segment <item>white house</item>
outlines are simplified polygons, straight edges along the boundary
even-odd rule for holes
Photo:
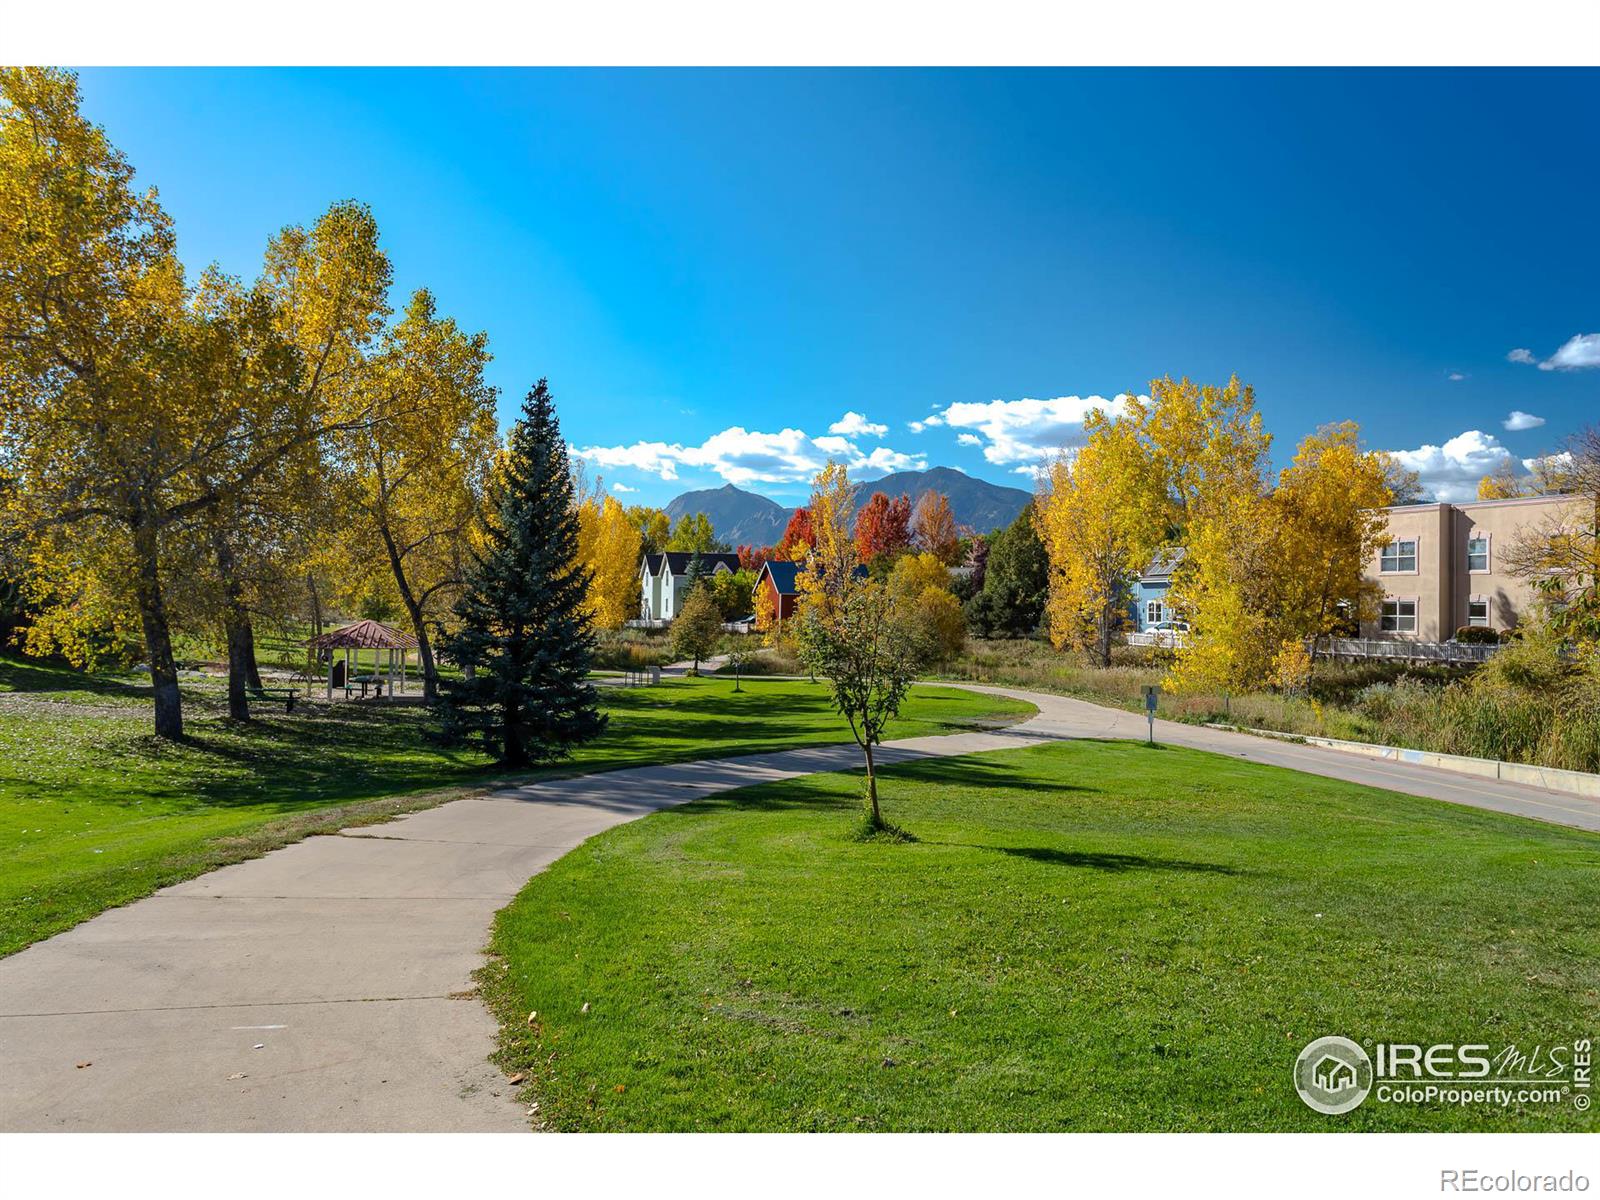
[[[647,621],[670,621],[679,611],[688,580],[690,565],[697,556],[700,560],[703,577],[708,578],[720,573],[736,572],[739,568],[738,555],[731,553],[668,552],[658,554],[643,554],[640,565],[641,598],[640,619]]]

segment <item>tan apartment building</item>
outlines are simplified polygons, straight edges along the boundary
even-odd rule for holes
[[[1543,522],[1580,502],[1573,496],[1542,496],[1503,500],[1397,506],[1386,510],[1391,541],[1374,556],[1367,573],[1383,588],[1380,620],[1362,626],[1363,637],[1401,638],[1425,641],[1448,641],[1462,626],[1480,626],[1501,630],[1513,628],[1535,598],[1531,587],[1505,570],[1504,553],[1520,528]]]

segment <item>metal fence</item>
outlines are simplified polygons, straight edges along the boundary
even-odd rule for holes
[[[1317,640],[1316,651],[1319,655],[1337,659],[1380,659],[1451,664],[1479,664],[1485,662],[1501,648],[1498,644],[1479,644],[1452,642],[1430,642],[1395,639],[1334,638],[1325,637]]]
[[[1180,648],[1187,644],[1187,637],[1183,632],[1174,630],[1154,630],[1128,632],[1126,638],[1127,645],[1134,646],[1172,648]]]
[[[1319,657],[1348,660],[1383,660],[1436,663],[1451,665],[1478,664],[1485,662],[1501,648],[1498,644],[1477,644],[1453,642],[1429,642],[1398,639],[1375,639],[1322,637],[1311,647]],[[1187,635],[1180,631],[1160,631],[1128,632],[1126,639],[1128,646],[1181,648],[1187,643]]]

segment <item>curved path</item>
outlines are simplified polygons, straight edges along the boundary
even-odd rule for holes
[[[626,770],[545,782],[451,803],[390,822],[305,841],[206,875],[102,915],[0,962],[0,1130],[526,1130],[526,1120],[503,1076],[488,1062],[496,1025],[470,989],[490,920],[536,873],[596,832],[669,806],[737,787],[859,766],[859,750],[849,744],[730,759]],[[1157,736],[1168,742],[1449,801],[1600,830],[1600,804],[1550,792],[1192,726],[1157,722]],[[882,748],[882,763],[1020,747],[1060,738],[1143,738],[1142,717],[1062,697],[983,687],[1036,703],[1039,715],[1011,729],[897,741]]]

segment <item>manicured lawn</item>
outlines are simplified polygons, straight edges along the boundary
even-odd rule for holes
[[[0,954],[9,953],[111,906],[305,835],[439,802],[492,781],[495,772],[482,756],[433,744],[425,710],[353,704],[303,705],[291,716],[267,708],[247,727],[226,722],[219,682],[200,679],[185,687],[189,741],[168,745],[151,736],[148,694],[137,682],[92,676],[0,658]],[[828,708],[824,688],[803,682],[748,681],[737,695],[728,680],[670,680],[655,688],[601,692],[612,718],[608,733],[559,770],[593,770],[849,739],[847,728]],[[917,689],[897,734],[909,737],[1032,712],[1028,706],[948,689]]]
[[[852,842],[859,777],[827,775],[756,787],[653,815],[594,838],[536,878],[498,919],[483,987],[504,1022],[502,1066],[527,1073],[540,1124],[563,1130],[1152,1130],[1595,1129],[1595,1116],[1567,1104],[1518,1110],[1365,1104],[1344,1117],[1321,1116],[1302,1105],[1291,1084],[1294,1059],[1310,1039],[1338,1032],[1359,1041],[1569,1043],[1600,1028],[1600,837],[1178,749],[1082,742],[892,767],[884,782],[886,814],[920,839],[912,845]]]

